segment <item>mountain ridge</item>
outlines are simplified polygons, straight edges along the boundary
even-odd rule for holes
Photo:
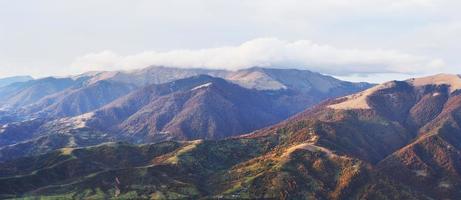
[[[109,78],[95,82],[90,81],[102,72],[91,72],[68,78],[49,78],[27,83],[35,87],[41,82],[49,84],[50,80],[69,81],[68,85],[60,90],[46,95],[30,104],[13,110],[10,118],[6,113],[4,125],[13,123],[17,125],[3,129],[0,139],[11,140],[18,144],[4,143],[8,146],[0,146],[0,160],[8,160],[27,155],[33,155],[64,147],[82,147],[108,141],[126,140],[137,143],[154,142],[171,140],[219,139],[249,132],[276,123],[325,99],[351,93],[368,87],[369,85],[357,84],[338,80],[327,76],[300,70],[299,71],[270,69],[271,76],[277,75],[280,80],[285,79],[286,88],[278,90],[265,90],[246,88],[232,81],[209,75],[199,75],[160,84],[153,84],[140,87]],[[308,80],[314,77],[335,82],[328,90],[316,90]],[[168,72],[175,72],[180,69],[159,68]],[[267,70],[262,68],[255,68],[247,70],[260,72]],[[159,67],[155,67],[144,69],[151,72]],[[19,131],[27,131],[27,134],[17,134]],[[29,126],[31,120],[35,126]],[[288,76],[298,76],[293,79]],[[191,75],[187,71],[186,76]],[[141,76],[152,76],[149,74]]]
[[[3,87],[14,83],[21,82],[27,82],[25,81],[33,80],[34,78],[30,76],[10,76],[12,77],[8,77],[0,78],[0,87]]]
[[[158,153],[151,157],[137,153],[133,154],[151,161],[139,167],[126,166],[121,168],[104,165],[96,169],[90,168],[88,162],[95,158],[87,154],[112,157],[117,154],[126,163],[134,162],[127,151],[117,150],[126,148],[126,144],[103,145],[75,150],[64,149],[22,160],[12,160],[1,165],[0,175],[10,186],[0,187],[3,194],[32,196],[41,195],[66,195],[70,197],[114,197],[117,193],[114,189],[115,179],[120,180],[117,186],[122,197],[189,198],[268,198],[291,199],[305,198],[324,199],[431,199],[438,198],[455,199],[461,194],[457,189],[461,183],[461,144],[461,93],[451,85],[428,82],[424,85],[412,84],[415,80],[389,82],[363,92],[367,95],[355,95],[328,100],[277,124],[248,134],[221,140],[200,140],[184,142],[172,141],[129,147],[135,149],[170,147],[169,152]],[[368,108],[330,107],[351,100],[351,96],[365,98]],[[70,173],[53,179],[59,171],[71,163],[78,163],[79,174]],[[28,179],[43,180],[48,177],[51,182],[41,182],[23,187]],[[30,165],[32,159],[45,163],[51,163],[52,167],[36,165]],[[7,167],[20,165],[33,167],[28,169]],[[65,179],[70,185],[58,183]],[[66,158],[67,162],[52,162]],[[198,89],[207,90],[203,83]],[[29,173],[38,169],[40,173]],[[97,176],[86,176],[96,172]],[[13,176],[20,173],[26,176]],[[115,150],[106,151],[107,147]]]

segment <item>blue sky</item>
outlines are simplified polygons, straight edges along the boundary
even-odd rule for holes
[[[39,0],[32,1],[20,0],[11,1],[0,0],[0,77],[25,74],[36,76],[75,74],[91,70],[110,70],[131,69],[152,65],[165,65],[179,67],[198,67],[228,69],[233,70],[252,66],[302,68],[329,74],[348,80],[380,82],[392,79],[399,79],[436,73],[460,73],[457,53],[461,47],[461,16],[457,9],[461,7],[461,2],[452,0],[324,0],[320,1],[274,0],[181,0],[158,1],[136,0],[81,0],[77,1]]]

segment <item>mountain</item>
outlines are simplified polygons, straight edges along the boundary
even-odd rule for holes
[[[231,71],[221,70],[206,69],[194,68],[179,68],[159,66],[152,66],[144,68],[126,71],[108,71],[87,73],[78,77],[82,76],[91,77],[88,81],[90,83],[96,82],[102,80],[109,80],[126,83],[133,84],[141,87],[153,84],[160,84],[169,82],[190,77],[200,75],[208,75],[216,77],[224,77]]]
[[[60,78],[48,77],[48,78],[26,81],[28,82],[19,82],[8,85],[0,88],[0,108],[4,110],[8,110],[20,108],[23,106],[33,103],[48,95],[58,92],[62,91],[75,85],[79,84],[79,80],[75,80],[70,78]]]
[[[0,106],[1,110],[11,111],[14,116],[17,110],[21,110],[20,114],[27,119],[32,114],[39,112],[41,116],[53,117],[74,116],[100,107],[124,93],[118,92],[122,88],[144,87],[151,84],[161,84],[198,75],[209,75],[227,80],[249,89],[277,91],[282,90],[288,90],[305,95],[297,99],[308,105],[298,108],[300,110],[324,99],[347,94],[368,88],[371,84],[363,83],[352,83],[338,80],[334,78],[305,70],[289,69],[269,69],[256,67],[234,71],[203,69],[186,69],[155,66],[142,69],[127,71],[89,72],[78,75],[63,78],[49,77],[40,79],[14,83],[0,88]],[[104,93],[98,86],[103,87],[97,82],[111,83],[114,88],[114,95],[107,93],[111,98],[94,99],[90,101],[85,95],[89,91]],[[63,108],[67,106],[58,107],[65,104],[69,107],[71,103],[75,108]],[[94,105],[83,106],[91,102],[99,102]],[[52,106],[57,106],[57,112]],[[78,93],[84,97],[77,97]],[[73,98],[73,101],[66,101]]]
[[[340,81],[331,77],[304,70],[295,70],[253,68],[238,71],[239,75],[228,79],[236,85],[222,79],[205,75],[195,76],[163,84],[150,85],[117,100],[92,114],[92,118],[85,123],[91,127],[107,127],[117,125],[125,133],[133,135],[149,135],[149,137],[187,140],[196,139],[217,139],[252,131],[280,121],[325,99],[342,95],[367,88],[370,84],[360,84]],[[262,89],[254,86],[260,84],[265,85],[261,78],[253,76],[254,73],[265,76],[264,81],[269,79],[284,86],[280,88]],[[251,86],[243,87],[242,80],[246,83],[254,82]],[[152,68],[164,70],[166,68]]]
[[[290,69],[284,69],[266,68],[254,67],[252,68],[239,70],[226,75],[225,78],[242,86],[248,88],[260,90],[271,90],[290,89],[298,91],[309,92],[314,90],[320,93],[326,93],[331,92],[339,88],[343,89],[346,87],[363,87],[365,88],[370,86],[370,84],[362,83],[353,83],[341,81],[330,76],[323,75],[319,73],[312,72],[308,70]]]
[[[9,85],[13,83],[21,82],[25,82],[34,79],[30,76],[14,76],[12,77],[0,78],[0,87],[3,87]]]
[[[79,87],[73,87],[44,97],[36,102],[23,107],[20,112],[24,115],[33,116],[38,116],[48,118],[55,118],[73,116],[79,115],[99,108],[107,104],[120,97],[125,95],[134,90],[137,86],[118,82],[102,80],[97,82]]]
[[[459,75],[440,74],[433,76],[403,81],[393,81],[372,88],[363,92],[332,101],[299,115],[286,124],[279,126],[280,130],[291,135],[290,140],[295,143],[311,139],[314,143],[308,142],[303,144],[318,146],[340,155],[360,160],[370,164],[372,169],[369,173],[370,179],[363,183],[363,193],[359,193],[360,197],[366,199],[381,199],[385,198],[396,199],[433,199],[437,198],[456,199],[460,194],[457,188],[461,180],[459,174],[461,170],[459,163],[459,142],[461,138],[459,126],[461,121],[459,117],[461,105],[461,79]],[[268,130],[255,134],[260,136],[272,134],[272,131]]]
[[[206,139],[219,139],[255,130],[282,120],[295,113],[298,106],[291,106],[295,102],[286,101],[280,102],[278,99],[286,96],[285,92],[270,93],[243,88],[222,79],[204,75],[200,75],[160,85],[151,85],[135,92],[110,104],[99,110],[94,112],[93,117],[85,123],[90,127],[104,127],[119,124],[118,128],[125,134],[141,137],[143,141],[155,140],[154,138],[166,137],[170,139],[183,140]]]
[[[306,70],[292,69],[254,67],[235,71],[192,68],[178,68],[158,66],[152,66],[145,68],[136,70],[126,71],[94,72],[79,76],[88,76],[92,78],[88,82],[96,82],[102,80],[111,80],[143,86],[151,84],[160,84],[199,75],[207,75],[225,79],[249,89],[266,90],[270,90],[291,89],[306,92],[313,90],[321,91],[323,93],[327,93],[338,88],[347,87],[358,87],[363,89],[372,86],[366,83],[352,83],[339,80],[335,78]]]
[[[461,173],[461,77],[457,75],[442,74],[433,76],[402,81],[391,81],[348,96],[329,100],[277,124],[248,134],[222,140],[201,140],[182,142],[171,141],[152,144],[134,145],[123,143],[114,143],[82,148],[67,148],[41,155],[13,160],[0,164],[0,193],[3,198],[44,196],[60,198],[153,198],[157,199],[188,198],[266,198],[289,199],[456,199],[460,196]]]
[[[323,75],[303,70],[296,70],[251,68],[247,71],[267,74],[284,84],[285,89],[259,89],[243,87],[235,82],[207,75],[200,75],[161,84],[153,84],[139,88],[124,96],[134,86],[126,82],[119,82],[112,79],[104,79],[94,82],[90,81],[100,72],[89,73],[78,77],[71,77],[71,80],[80,80],[79,84],[46,96],[35,102],[19,109],[18,114],[25,117],[25,122],[20,121],[14,126],[6,127],[0,137],[14,142],[0,147],[0,160],[8,160],[27,155],[33,155],[65,147],[82,147],[103,142],[123,140],[138,143],[155,142],[170,140],[220,139],[250,132],[279,122],[325,99],[355,92],[367,88],[370,84],[359,84],[342,81]],[[24,122],[24,128],[29,134],[15,138],[16,131],[11,127],[20,126]],[[27,120],[37,120],[40,125],[31,127],[26,124]],[[321,85],[323,89],[315,89]]]

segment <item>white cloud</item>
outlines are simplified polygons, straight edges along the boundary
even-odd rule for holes
[[[460,34],[461,15],[459,11],[461,1],[449,0],[321,0],[314,1],[298,0],[186,0],[146,0],[124,1],[102,0],[72,0],[66,1],[44,0],[38,1],[17,0],[0,2],[0,76],[19,74],[31,74],[35,76],[64,75],[95,69],[113,69],[143,67],[152,63],[184,65],[216,66],[222,68],[238,68],[243,65],[273,65],[277,64],[307,66],[314,70],[342,74],[355,72],[365,68],[364,73],[387,71],[422,73],[459,73],[460,60],[458,54],[461,48]],[[240,42],[263,37],[275,37],[284,41],[265,43],[272,48],[259,47],[252,41],[240,46]],[[318,52],[314,55],[297,53],[289,55],[297,49],[305,49]],[[68,67],[75,57],[89,52],[95,52],[75,60],[74,68]],[[442,58],[447,67],[436,68],[441,61],[435,58]],[[164,51],[172,49],[187,49],[180,51]],[[298,41],[307,38],[315,42]],[[258,53],[258,48],[263,48],[264,54]],[[411,71],[409,66],[418,66]],[[234,60],[224,60],[227,56]],[[390,80],[395,75],[387,75]],[[106,48],[111,51],[100,52]],[[147,50],[152,51],[135,54]]]
[[[445,67],[443,60],[404,53],[392,50],[375,49],[371,50],[361,49],[347,49],[334,47],[329,45],[317,44],[308,40],[300,40],[291,42],[272,38],[260,38],[251,40],[237,46],[231,46],[193,50],[177,50],[161,52],[148,51],[133,55],[120,55],[111,51],[103,51],[82,56],[76,59],[72,67],[81,71],[104,70],[132,69],[145,67],[151,65],[156,65],[185,68],[194,67],[237,70],[254,66],[269,67],[275,67],[304,68],[320,72],[336,75],[365,74],[378,73],[428,73],[440,71]]]

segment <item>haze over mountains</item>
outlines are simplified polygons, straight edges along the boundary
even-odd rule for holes
[[[34,79],[30,76],[13,76],[15,77],[11,77],[1,78],[0,81],[0,87],[6,86],[13,83],[19,82],[23,82],[28,81]]]
[[[320,199],[455,199],[460,196],[461,174],[461,77],[457,75],[440,74],[434,76],[384,83],[353,94],[328,100],[277,124],[247,134],[221,140],[217,140],[169,141],[139,145],[117,142],[79,148],[69,147],[30,157],[14,159],[0,164],[0,193],[2,197],[33,196],[41,195],[65,198],[179,198],[270,198],[293,199],[305,198]],[[219,78],[203,75],[175,81],[171,83],[147,86],[115,101],[87,115],[77,117],[88,119],[81,130],[73,130],[73,134],[80,134],[97,122],[103,121],[98,116],[109,116],[114,121],[123,121],[119,128],[130,137],[145,140],[152,132],[140,132],[136,129],[144,126],[147,121],[154,121],[167,113],[178,116],[185,111],[177,108],[175,99],[197,103],[209,96],[221,95],[221,99],[232,103],[234,96],[224,96],[226,90],[239,96],[252,91]],[[243,108],[247,105],[256,110],[265,110],[263,99],[264,91],[257,91],[246,98],[245,104],[236,104]],[[222,106],[211,110],[237,111],[238,108],[227,110],[224,101],[212,101]],[[189,133],[180,131],[176,138],[188,140]],[[126,121],[118,117],[137,112]],[[252,98],[262,99],[259,105],[252,104]],[[199,114],[194,118],[204,121],[203,114]],[[144,108],[143,101],[154,103]],[[149,123],[153,132],[159,127]],[[68,118],[62,121],[71,121],[77,118]],[[129,105],[144,109],[132,109]],[[144,98],[142,94],[148,94],[149,98]],[[172,112],[162,112],[163,108]],[[202,113],[206,112],[193,106]],[[35,125],[28,121],[29,126]]]

